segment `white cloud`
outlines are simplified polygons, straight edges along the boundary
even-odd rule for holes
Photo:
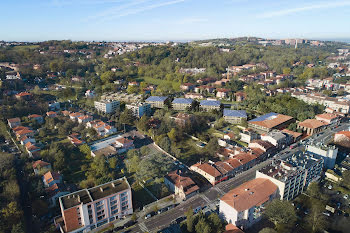
[[[259,15],[258,14],[258,18],[270,18],[278,16],[290,15],[290,14],[308,11],[320,9],[325,9],[341,7],[346,6],[350,6],[350,1],[340,1],[336,2],[326,2],[314,3],[316,4],[300,7],[288,9],[285,9],[276,11],[266,12]]]

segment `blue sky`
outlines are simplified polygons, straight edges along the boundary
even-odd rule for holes
[[[188,40],[214,38],[248,36],[255,36],[267,38],[289,38],[293,37],[306,38],[350,38],[350,0],[336,0],[332,1],[318,0],[295,0],[291,1],[285,0],[1,0],[1,9],[0,20],[2,24],[0,31],[0,40],[33,41],[38,41],[54,39],[123,41],[132,40],[142,41],[147,40],[157,41],[162,40]]]

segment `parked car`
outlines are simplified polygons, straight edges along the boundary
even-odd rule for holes
[[[146,214],[144,218],[147,219],[151,218],[152,216],[156,215],[156,212],[155,211],[151,211],[153,212],[148,212],[150,213]]]
[[[115,232],[117,232],[125,228],[123,227],[125,226],[120,226],[116,227],[112,230]]]
[[[132,226],[137,223],[136,222],[136,221],[131,220],[129,221],[128,222],[124,224],[124,228],[127,228]]]
[[[329,217],[330,215],[330,213],[326,211],[323,212],[324,215]]]
[[[343,197],[345,198],[343,199],[348,199],[349,197],[348,193],[347,195],[346,193]]]
[[[182,217],[178,217],[178,218],[174,220],[177,224],[179,224],[186,219],[186,216],[180,216]]]
[[[158,214],[160,214],[168,210],[168,208],[166,207],[164,208],[163,208],[159,210],[158,209]]]
[[[193,210],[194,214],[198,213],[202,208],[203,207],[199,206],[197,207]]]

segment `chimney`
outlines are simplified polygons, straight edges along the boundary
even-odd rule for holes
[[[100,186],[100,191],[103,192],[104,191],[102,186],[101,188]]]

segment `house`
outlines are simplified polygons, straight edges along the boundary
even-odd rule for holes
[[[275,149],[275,146],[271,143],[267,141],[261,140],[255,140],[251,142],[250,142],[248,146],[250,148],[258,148],[265,152],[268,152]]]
[[[40,148],[36,146],[36,145],[31,142],[27,142],[25,145],[26,150],[29,155],[29,157],[34,157],[38,154],[36,153],[34,153],[40,151]]]
[[[232,91],[229,89],[223,88],[219,88],[215,91],[217,91],[216,96],[218,98],[223,98],[221,99],[225,98],[228,98],[229,97],[229,93]]]
[[[252,141],[260,138],[260,135],[258,134],[254,131],[250,129],[247,129],[240,132],[240,137],[241,137],[240,141],[247,143],[250,143]]]
[[[71,143],[75,146],[79,146],[85,143],[85,142],[79,139],[79,135],[76,133],[74,133],[72,134],[68,136],[67,136]]]
[[[34,131],[26,127],[22,127],[24,128],[22,129],[16,130],[19,128],[16,128],[15,135],[16,133],[17,139],[19,139],[24,136],[30,137],[34,137]]]
[[[176,171],[169,172],[164,178],[164,182],[171,192],[174,192],[176,196],[180,197],[183,201],[193,196],[197,193],[199,192],[199,188],[193,180],[186,174],[180,170],[174,170]]]
[[[215,89],[216,88],[211,86],[201,85],[203,86],[195,87],[195,92],[198,93],[203,93],[205,92],[209,93],[213,93]]]
[[[178,113],[175,117],[171,117],[171,119],[173,119],[177,125],[182,126],[180,127],[185,127],[190,124],[194,121],[194,118],[192,114],[182,113]]]
[[[50,170],[51,170],[51,164],[47,162],[40,160],[38,160],[34,162],[32,166],[35,174],[38,175],[39,173],[46,172]]]
[[[85,123],[86,123],[93,120],[93,116],[89,115],[82,115],[78,117],[78,121],[80,124]]]
[[[35,138],[29,137],[28,137],[24,135],[25,136],[21,136],[19,139],[19,140],[22,146],[23,145],[24,145],[28,143],[29,142],[33,143],[34,145],[36,142]]]
[[[200,109],[204,111],[210,111],[215,110],[219,111],[221,108],[221,102],[216,100],[204,100],[200,101]]]
[[[131,187],[125,177],[101,185],[86,189],[84,189],[59,197],[59,203],[62,216],[55,219],[55,225],[59,228],[61,232],[87,232],[101,226],[106,226],[117,219],[122,219],[126,216],[130,216],[133,212],[132,197]]]
[[[274,129],[278,129],[280,130],[287,127],[287,126],[292,123],[296,121],[293,117],[281,114],[271,112],[262,116],[256,118],[249,121],[248,122],[248,127],[260,133],[266,133]]]
[[[316,120],[322,121],[328,124],[334,124],[338,123],[340,119],[338,115],[337,114],[327,113],[323,113],[325,114],[320,114],[315,116]]]
[[[194,90],[195,86],[195,84],[189,83],[182,83],[184,84],[180,85],[181,90],[185,91],[189,91]]]
[[[42,180],[44,184],[45,187],[49,187],[55,184],[62,183],[62,176],[57,172],[51,171],[49,171],[43,175]]]
[[[262,216],[263,210],[267,203],[278,197],[278,187],[274,183],[267,179],[261,178],[257,178],[244,183],[236,188],[233,189],[224,195],[220,200],[220,204],[219,209],[220,213],[227,222],[232,224],[243,229],[249,228],[254,224],[261,220]]]
[[[350,148],[350,131],[341,131],[334,134],[334,143],[341,146],[348,148]]]
[[[93,90],[87,90],[85,93],[86,98],[94,98],[96,95],[95,91]]]
[[[282,200],[292,200],[304,191],[306,191],[308,186],[311,182],[316,181],[321,177],[323,166],[323,160],[315,158],[300,151],[291,156],[283,160],[273,160],[272,163],[263,168],[259,169],[256,173],[256,178],[263,178],[268,179],[278,186],[279,198]]]
[[[284,148],[293,142],[293,138],[288,134],[282,132],[280,131],[274,130],[260,136],[262,140],[270,142],[271,144],[280,149],[282,149]]]
[[[47,194],[49,205],[49,207],[53,207],[56,206],[57,201],[59,197],[66,195],[69,193],[66,189],[66,187],[62,184],[60,183],[56,183],[51,186],[44,189]]]
[[[22,92],[15,95],[15,97],[19,100],[30,100],[32,98],[32,94],[31,94],[27,92]]]
[[[143,103],[138,103],[126,104],[125,107],[130,110],[131,110],[134,116],[140,118],[144,115],[149,116],[151,113],[151,105],[148,103],[147,103],[141,102]]]
[[[57,113],[53,111],[50,111],[46,113],[47,116],[51,118],[57,117]]]
[[[117,129],[115,127],[111,126],[108,124],[100,120],[95,120],[93,121],[87,122],[86,125],[87,128],[94,128],[97,132],[99,136],[103,136],[112,134],[117,132]]]
[[[205,178],[213,185],[214,185],[222,181],[223,177],[223,174],[212,165],[208,163],[198,163],[191,166],[190,169],[191,170],[201,175]]]
[[[83,114],[79,112],[72,112],[74,113],[70,113],[69,116],[71,120],[76,121],[77,121],[79,117],[83,116]]]
[[[195,99],[203,99],[203,95],[199,93],[187,93],[183,96],[186,98]]]
[[[8,124],[10,128],[14,128],[21,125],[21,121],[20,118],[16,117],[18,118],[12,118],[7,120],[8,122]]]
[[[63,114],[61,115],[65,116],[69,116],[70,115],[70,111],[64,110],[60,112]]]
[[[120,137],[122,138],[117,139],[115,143],[115,147],[117,148],[118,152],[118,153],[122,153],[135,148],[134,143],[134,141],[130,139],[124,137]]]
[[[172,106],[174,110],[178,111],[182,111],[187,109],[191,109],[193,105],[194,101],[193,99],[181,98],[175,98],[172,102]]]
[[[225,230],[224,233],[244,233],[244,231],[243,231],[239,228],[231,223],[232,224],[228,224],[225,226]]]
[[[292,131],[287,129],[283,129],[282,132],[290,135],[293,139],[293,143],[299,141],[301,138],[302,137],[302,133]]]
[[[30,119],[34,119],[38,124],[42,124],[44,121],[43,117],[41,115],[35,114],[31,114],[33,115],[29,115],[28,118]]]
[[[241,102],[245,100],[246,98],[246,94],[243,92],[237,92],[233,95],[235,95],[236,99],[237,102]]]
[[[240,124],[247,120],[247,115],[245,110],[236,110],[224,109],[223,112],[223,117],[225,120],[226,121],[232,124]]]
[[[145,102],[150,104],[152,106],[150,107],[157,108],[164,108],[168,100],[168,97],[166,96],[152,96],[148,97],[145,101]]]
[[[308,135],[311,135],[316,134],[322,131],[323,129],[327,124],[322,121],[321,121],[314,119],[306,119],[305,121],[301,122],[298,123],[297,128],[300,129]]]

